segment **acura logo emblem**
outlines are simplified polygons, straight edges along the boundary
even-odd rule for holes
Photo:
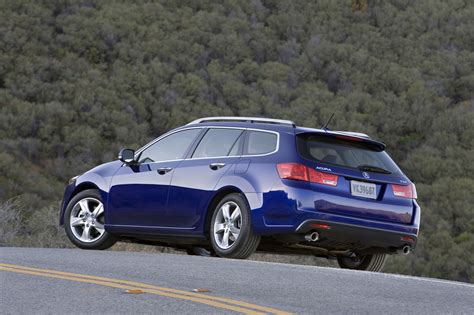
[[[371,178],[370,177],[368,173],[366,172],[362,172],[363,177],[367,179]]]

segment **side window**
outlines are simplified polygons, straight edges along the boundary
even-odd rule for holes
[[[254,155],[270,153],[276,150],[277,146],[277,135],[273,133],[254,131],[248,131],[247,143],[244,152],[245,155]]]
[[[238,137],[242,134],[243,130],[234,129],[218,128],[213,129],[209,129],[200,142],[195,151],[192,158],[200,158],[213,157],[228,156],[234,149],[235,145],[239,146],[238,145]]]
[[[190,129],[177,132],[170,135],[156,142],[152,145],[143,151],[140,157],[140,163],[147,163],[163,161],[170,160],[182,159],[186,153],[187,150],[193,141],[196,137],[201,131],[201,129]]]
[[[243,144],[243,139],[245,134],[246,133],[242,132],[237,139],[234,144],[228,155],[229,156],[239,156],[240,154],[240,150],[242,142]]]

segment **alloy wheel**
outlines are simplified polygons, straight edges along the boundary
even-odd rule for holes
[[[73,234],[80,242],[91,243],[97,241],[103,236],[105,231],[104,226],[104,208],[102,202],[95,198],[89,197],[80,200],[73,206],[70,216],[70,227]]]
[[[218,211],[214,221],[214,226],[213,231],[215,240],[217,245],[222,249],[228,249],[233,246],[236,242],[239,236],[241,230],[242,222],[242,217],[240,207],[234,201],[229,201],[222,205]]]

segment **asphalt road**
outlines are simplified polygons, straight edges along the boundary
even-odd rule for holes
[[[93,251],[58,249],[0,248],[0,309],[2,314],[50,313],[97,314],[147,313],[166,314],[237,313],[260,314],[264,313],[335,314],[387,313],[394,314],[474,314],[474,285],[431,279],[353,271],[339,269],[180,255],[106,251]],[[209,292],[192,293],[197,288],[209,290]]]

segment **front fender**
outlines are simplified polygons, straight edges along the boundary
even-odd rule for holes
[[[113,176],[122,165],[122,162],[118,161],[114,161],[107,163],[98,166],[83,174],[76,178],[76,180],[66,186],[65,191],[61,205],[60,214],[60,225],[64,225],[64,213],[71,199],[79,192],[88,189],[95,189],[99,190],[104,206],[105,211],[107,208],[108,195],[110,187],[110,183]]]

